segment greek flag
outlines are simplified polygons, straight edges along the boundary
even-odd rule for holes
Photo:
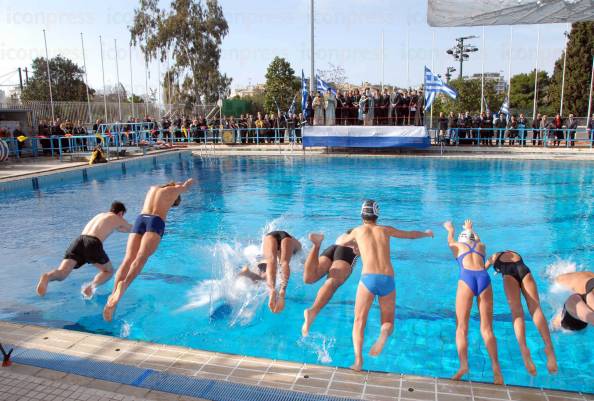
[[[425,80],[424,84],[425,102],[425,109],[429,108],[433,102],[435,98],[438,93],[444,93],[454,99],[457,99],[458,93],[454,89],[444,83],[441,78],[433,74],[429,68],[425,67]]]
[[[491,115],[490,108],[488,103],[486,97],[483,96],[483,100],[484,102],[486,115],[489,116]]]
[[[301,109],[304,115],[305,115],[306,105],[308,94],[307,84],[307,80],[305,78],[303,70],[302,69],[301,88],[301,97],[302,95],[301,104]]]
[[[296,105],[295,100],[296,102],[296,97],[294,96],[287,113],[287,116],[290,116],[295,113],[296,109]]]
[[[316,76],[317,84],[317,90],[322,92],[323,93],[324,93],[329,90],[330,90],[332,94],[336,95],[337,93],[335,89],[333,88],[319,77],[320,76]]]
[[[508,116],[510,115],[509,104],[509,98],[506,97],[506,98],[502,105],[500,109],[500,113],[502,113]]]

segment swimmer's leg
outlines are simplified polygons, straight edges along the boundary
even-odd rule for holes
[[[319,258],[319,253],[322,242],[324,238],[323,234],[310,233],[309,238],[313,245],[309,253],[304,266],[304,274],[303,279],[306,284],[311,284],[316,282],[327,273],[332,261],[328,258],[323,256]]]
[[[102,265],[100,264],[94,264],[95,267],[101,271],[96,275],[91,283],[83,289],[83,293],[86,297],[90,297],[93,295],[93,291],[98,287],[110,279],[113,275],[113,267],[111,262]]]
[[[388,338],[392,334],[394,326],[395,308],[395,290],[385,296],[379,297],[379,301],[381,316],[381,325],[380,334],[374,345],[372,347],[369,354],[373,356],[378,356],[382,351]]]
[[[521,300],[521,289],[516,279],[506,274],[503,278],[506,296],[512,315],[512,319],[514,330],[525,366],[530,375],[535,376],[537,372],[531,356],[531,354],[526,342],[525,323],[523,306]]]
[[[456,343],[460,366],[458,372],[451,378],[454,380],[461,380],[464,375],[468,373],[469,368],[468,359],[468,332],[470,313],[473,305],[474,295],[472,291],[465,282],[459,279],[456,297]]]
[[[125,277],[116,284],[113,293],[109,298],[103,312],[103,316],[106,321],[111,321],[113,317],[113,314],[117,305],[127,289],[142,270],[148,259],[156,250],[161,240],[161,238],[159,234],[152,232],[146,232],[141,238],[140,248]]]
[[[493,290],[491,285],[478,296],[478,304],[480,316],[480,330],[490,358],[494,377],[494,384],[501,385],[503,384],[503,378],[498,358],[498,355],[496,338],[493,331]]]
[[[352,335],[355,357],[355,361],[351,368],[356,371],[361,371],[363,363],[362,349],[364,340],[364,333],[367,321],[369,311],[373,303],[374,295],[361,283],[359,283],[355,303],[355,316]]]
[[[115,275],[114,282],[114,287],[112,293],[117,289],[118,283],[124,279],[128,273],[131,265],[138,253],[142,239],[142,234],[131,233],[128,237],[126,248],[126,254]]]
[[[284,308],[285,304],[286,288],[287,288],[290,276],[290,261],[292,257],[295,246],[293,238],[286,238],[281,241],[280,261],[281,273],[281,281],[278,296],[276,308],[273,312],[280,313]]]
[[[331,266],[328,273],[328,277],[323,286],[319,290],[313,305],[304,311],[304,323],[302,327],[302,336],[306,337],[309,333],[309,330],[311,325],[320,311],[329,301],[337,290],[351,274],[351,267],[346,261],[335,261]],[[320,261],[326,260],[331,263],[329,259],[321,256]]]
[[[54,281],[62,281],[69,276],[73,269],[77,264],[76,260],[68,259],[64,259],[58,268],[51,271],[47,273],[42,274],[39,280],[36,291],[39,296],[45,296],[49,282]]]
[[[266,264],[266,280],[269,291],[269,309],[274,312],[276,309],[277,300],[276,283],[277,268],[278,248],[278,244],[275,238],[271,236],[265,236],[263,240],[263,254]]]
[[[540,304],[539,296],[535,281],[530,272],[524,278],[522,281],[522,290],[534,323],[538,330],[545,344],[545,351],[547,358],[547,368],[550,373],[556,373],[558,369],[556,358],[554,350],[548,325],[545,317],[542,311]]]

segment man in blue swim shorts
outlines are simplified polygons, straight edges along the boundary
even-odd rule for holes
[[[433,233],[430,229],[423,232],[417,231],[402,231],[389,226],[381,226],[376,223],[379,216],[379,208],[376,202],[372,200],[368,200],[363,203],[361,211],[362,225],[352,230],[343,240],[346,243],[353,240],[357,244],[363,265],[362,270],[361,280],[358,286],[355,304],[355,316],[352,335],[355,357],[355,362],[350,368],[356,371],[361,371],[363,363],[362,350],[364,339],[364,333],[369,311],[376,296],[378,297],[381,316],[381,326],[380,335],[370,351],[370,355],[377,356],[381,353],[386,342],[393,330],[395,307],[395,294],[394,271],[390,258],[390,238],[413,239],[428,237],[433,237]]]
[[[167,214],[171,207],[177,207],[181,202],[181,193],[186,192],[193,183],[193,179],[188,179],[182,185],[172,182],[162,186],[152,186],[146,196],[144,205],[141,213],[137,218],[128,239],[126,254],[122,263],[115,276],[114,289],[108,300],[103,312],[104,320],[111,321],[117,305],[123,295],[132,282],[140,273],[151,255],[155,252],[165,231],[165,222]]]

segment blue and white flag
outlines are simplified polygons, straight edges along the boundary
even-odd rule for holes
[[[429,108],[433,102],[435,98],[438,93],[444,93],[454,99],[457,99],[458,93],[454,89],[444,83],[441,78],[433,74],[429,68],[425,67],[425,79],[424,83],[425,105],[425,109]]]
[[[332,94],[336,96],[337,93],[335,89],[333,88],[319,77],[320,76],[316,76],[317,84],[317,90],[323,92],[321,93],[325,93],[329,90],[330,90]]]
[[[289,107],[287,114],[287,116],[291,116],[291,115],[295,114],[296,108],[296,98],[294,95],[292,102]]]
[[[483,96],[483,100],[485,107],[485,111],[487,116],[490,116],[491,114],[490,108],[488,103],[486,97]]]
[[[502,105],[500,109],[500,113],[502,113],[508,116],[510,115],[509,104],[509,98],[506,97],[506,98]]]
[[[301,104],[301,109],[304,115],[305,115],[305,109],[306,111],[308,92],[307,85],[307,81],[305,78],[303,70],[302,69],[301,88],[301,97],[302,95]]]

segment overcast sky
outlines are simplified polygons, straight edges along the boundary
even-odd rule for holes
[[[402,86],[421,84],[424,64],[442,74],[449,65],[457,66],[453,59],[445,53],[457,36],[482,35],[482,28],[431,28],[426,24],[426,0],[316,0],[316,68],[326,69],[330,63],[343,67],[350,83],[368,81],[378,84],[381,80],[381,35],[384,34],[384,83]],[[138,1],[124,0],[85,1],[77,0],[27,0],[20,2],[0,0],[0,84],[15,84],[19,81],[14,71],[19,67],[30,66],[32,58],[45,55],[42,30],[46,29],[50,57],[62,54],[83,65],[80,32],[84,34],[89,81],[93,88],[102,89],[99,35],[103,36],[105,79],[108,86],[117,83],[116,74],[114,38],[118,46],[120,81],[130,89],[129,26]],[[275,55],[286,57],[299,75],[302,68],[309,73],[309,0],[220,0],[229,25],[229,34],[223,41],[221,70],[233,78],[232,88],[263,82],[266,68]],[[465,73],[480,73],[483,56],[487,72],[502,72],[507,76],[510,28],[504,26],[485,28],[486,47],[482,50],[483,37],[472,42],[482,49],[472,57],[465,65]],[[512,74],[533,70],[536,60],[537,26],[516,26],[514,30]],[[566,24],[541,25],[541,45],[538,59],[539,68],[551,71],[564,46]],[[132,56],[134,93],[144,93],[144,69],[141,53],[134,48]],[[149,67],[151,79],[149,85],[155,89],[158,81],[158,64],[153,62]],[[410,38],[410,67],[407,75],[406,50],[407,32]],[[435,35],[435,47],[431,44]]]

